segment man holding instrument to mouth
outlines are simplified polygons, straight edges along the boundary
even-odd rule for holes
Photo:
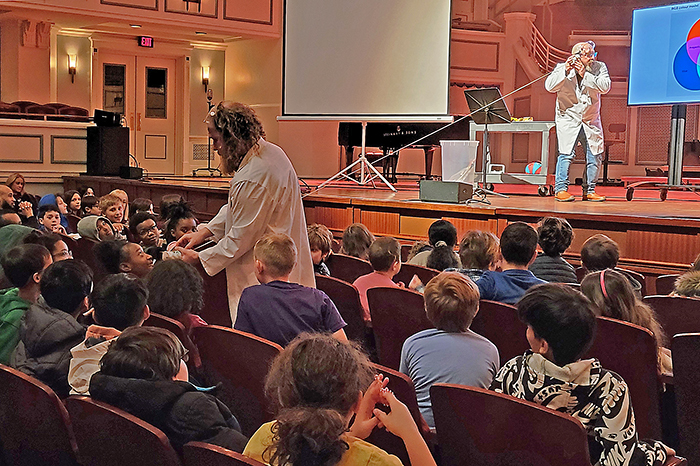
[[[595,193],[595,187],[604,150],[603,130],[600,117],[600,96],[610,90],[611,82],[606,64],[596,60],[595,44],[591,41],[574,44],[571,56],[563,63],[557,64],[545,82],[545,90],[557,94],[556,111],[555,119],[559,153],[555,173],[555,197],[557,201],[574,201],[574,196],[568,193],[570,164],[574,158],[576,145],[579,141],[586,150],[586,166],[583,172],[583,201],[604,201],[605,197]]]

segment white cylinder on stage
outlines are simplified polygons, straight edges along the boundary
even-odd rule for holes
[[[440,140],[441,147],[442,167],[442,181],[458,181],[474,185],[477,150],[480,141],[464,140]]]

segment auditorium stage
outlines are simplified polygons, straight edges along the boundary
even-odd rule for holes
[[[314,192],[322,180],[305,179],[305,183],[313,190],[303,198],[308,223],[318,222],[327,225],[338,236],[347,225],[354,222],[364,223],[374,234],[394,236],[404,242],[425,238],[430,224],[437,219],[444,218],[454,222],[460,234],[470,229],[478,229],[500,234],[508,222],[519,221],[535,223],[544,216],[553,215],[566,218],[575,229],[575,238],[567,258],[576,263],[581,244],[590,236],[602,232],[619,243],[622,255],[621,265],[651,275],[680,272],[685,269],[700,251],[700,196],[687,192],[669,192],[666,201],[660,201],[658,191],[637,190],[632,201],[627,201],[623,187],[599,187],[597,191],[609,197],[604,203],[583,202],[559,203],[552,197],[539,197],[536,186],[510,185],[495,185],[496,191],[509,194],[508,198],[489,196],[490,205],[465,205],[420,202],[417,180],[399,181],[396,193],[384,187],[361,187],[345,181]],[[125,189],[131,198],[144,197],[152,199],[156,207],[163,194],[179,193],[185,196],[204,220],[211,218],[227,200],[228,179],[219,178],[163,177],[143,181],[123,180],[118,177],[64,177],[64,189],[73,189],[82,186],[92,186],[98,194],[117,188]],[[581,186],[571,186],[570,191],[580,199]]]

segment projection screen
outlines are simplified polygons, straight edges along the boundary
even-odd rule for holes
[[[283,98],[283,117],[367,117],[444,116],[448,114],[450,28],[451,0],[287,0],[285,7]]]

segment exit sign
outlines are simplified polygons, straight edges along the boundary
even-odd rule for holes
[[[138,45],[142,47],[146,47],[153,48],[154,44],[154,42],[153,37],[147,36],[139,36],[138,39]]]

